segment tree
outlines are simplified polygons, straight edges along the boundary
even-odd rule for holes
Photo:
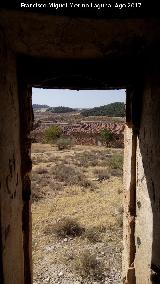
[[[51,107],[46,110],[49,111],[53,113],[65,113],[74,112],[77,110],[69,107],[58,106],[60,107]]]
[[[106,144],[107,148],[108,147],[110,143],[114,141],[114,134],[110,131],[106,129],[102,129],[104,130],[101,130],[100,137],[101,141]]]
[[[60,138],[61,134],[62,134],[62,130],[57,126],[53,125],[54,126],[51,126],[45,130],[45,141],[48,143],[52,143],[59,138]]]
[[[118,117],[125,117],[125,104],[122,102],[115,102],[110,104],[98,107],[95,107],[91,109],[85,110],[84,109],[81,113],[82,115],[87,117],[90,116],[101,116]]]

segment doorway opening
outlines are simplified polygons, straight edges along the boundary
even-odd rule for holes
[[[32,142],[32,245],[33,271],[33,279],[35,283],[110,283],[120,283],[121,279],[123,212],[122,200],[123,190],[122,178],[123,174],[123,152],[124,142],[123,136],[125,121],[125,90],[83,90],[79,91],[38,89],[34,88],[32,92],[32,103],[34,115],[33,130],[31,134]]]

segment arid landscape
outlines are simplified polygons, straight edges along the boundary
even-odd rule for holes
[[[119,284],[121,279],[122,235],[122,228],[123,224],[122,217],[122,195],[123,187],[122,183],[123,159],[123,140],[124,118],[120,117],[118,118],[103,116],[96,116],[83,117],[79,111],[63,113],[54,113],[37,109],[34,112],[34,125],[32,135],[32,160],[33,164],[32,175],[32,224],[33,228],[32,232],[33,256],[33,274],[34,284],[48,283],[67,284],[94,284],[98,283],[115,284]],[[65,111],[69,110],[61,107],[58,111]]]
[[[33,248],[34,284],[47,283],[111,283],[117,284],[120,283],[121,271],[122,229],[122,171],[123,149],[106,149],[105,147],[89,146],[74,146],[69,150],[65,150],[59,151],[55,145],[43,144],[36,143],[32,145],[32,158],[33,162],[32,181],[32,194],[33,202],[32,207],[33,229]]]
[[[107,129],[112,135],[114,139],[110,140],[109,146],[116,148],[123,148],[124,144],[123,137],[125,117],[115,117],[116,114],[120,114],[122,113],[115,110],[118,108],[116,104],[110,104],[114,110],[111,109],[112,112],[112,116],[100,115],[103,114],[103,107],[95,108],[86,111],[80,110],[74,110],[70,108],[67,108],[68,111],[65,113],[66,108],[62,107],[58,108],[58,113],[54,112],[51,108],[44,108],[40,109],[38,108],[34,109],[34,125],[32,133],[32,138],[33,142],[38,142],[45,143],[45,134],[44,136],[45,129],[53,125],[57,125],[62,130],[63,136],[71,138],[74,142],[74,144],[83,145],[98,145],[103,144],[100,138],[102,131]],[[124,103],[121,107],[124,112]]]

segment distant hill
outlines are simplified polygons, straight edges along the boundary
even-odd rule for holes
[[[81,114],[86,117],[91,116],[101,116],[118,117],[125,117],[125,104],[122,102],[116,102],[114,103],[113,103],[106,105],[85,110],[82,111]]]
[[[40,109],[45,108],[49,108],[49,106],[48,105],[34,104],[32,105],[33,109]]]
[[[78,110],[68,107],[58,106],[60,107],[50,107],[46,110],[54,113],[63,113],[74,112]]]

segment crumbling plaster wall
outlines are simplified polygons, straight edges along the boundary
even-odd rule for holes
[[[146,48],[148,48],[156,42],[157,45],[157,34],[160,34],[160,27],[158,19],[111,19],[107,20],[103,19],[94,19],[56,16],[40,14],[36,13],[14,12],[2,10],[0,19],[1,25],[5,28],[11,48],[19,54],[24,54],[37,57],[64,59],[69,58],[79,59],[100,58],[112,56],[121,56],[129,54],[132,56],[136,53],[140,54]]]
[[[124,177],[124,183],[123,206],[124,210],[123,227],[123,259],[122,263],[123,267],[123,273],[122,277],[123,279],[123,283],[128,284],[136,284],[135,272],[135,268],[134,263],[136,250],[135,245],[135,177],[136,171],[135,173],[136,151],[136,136],[130,124],[126,124],[124,134],[124,142],[125,146],[124,153],[124,171],[123,169]]]
[[[135,263],[137,284],[146,283],[160,283],[160,204],[160,132],[160,86],[158,80],[158,74],[152,74],[146,78],[146,82],[144,88],[140,129],[137,141],[137,151],[136,155],[137,165],[137,171],[136,202],[137,206],[136,213],[136,228],[135,232],[136,250],[136,256]]]
[[[0,223],[1,227],[0,236],[0,246],[1,250],[0,261],[0,282],[10,284],[23,283],[23,245],[22,222],[22,193],[21,170],[20,136],[20,121],[19,106],[18,91],[16,69],[16,57],[8,48],[4,31],[0,29],[0,39],[1,43],[0,48],[0,123]]]
[[[160,166],[160,111],[160,96],[159,75],[158,69],[154,72],[155,66],[151,65],[150,72],[145,71],[147,75],[142,78],[139,91],[135,88],[134,92],[129,92],[130,100],[127,100],[127,123],[125,129],[124,174],[124,229],[123,234],[124,240],[123,263],[123,283],[130,284],[143,284],[160,283],[160,244],[159,240],[160,234],[160,176],[159,172]]]
[[[72,18],[24,13],[2,11],[0,19],[0,38],[1,42],[0,57],[0,84],[1,88],[0,121],[0,150],[1,154],[0,165],[0,223],[1,227],[0,236],[0,242],[2,253],[0,261],[0,270],[2,283],[9,284],[31,283],[31,220],[30,197],[30,178],[29,174],[31,170],[30,149],[31,142],[29,136],[32,122],[31,111],[31,92],[20,71],[17,79],[16,56],[20,54],[41,58],[71,59],[105,58],[109,57],[115,59],[127,56],[133,57],[147,51],[149,55],[150,48],[158,47],[159,41],[157,36],[160,32],[160,26],[157,20],[130,19],[120,20],[103,20]],[[124,280],[128,284],[147,284],[151,283],[150,277],[151,269],[157,273],[160,261],[159,229],[160,225],[160,196],[159,191],[160,177],[159,172],[160,160],[159,156],[160,152],[159,139],[160,131],[159,127],[160,123],[160,91],[158,83],[154,81],[148,76],[143,94],[143,104],[141,122],[139,132],[135,132],[130,124],[126,124],[125,137],[125,152],[124,183],[125,187],[124,200],[125,208],[124,225],[124,254],[123,258]],[[138,110],[134,109],[135,115]],[[135,190],[137,199],[135,201]],[[153,277],[158,277],[156,273]]]

